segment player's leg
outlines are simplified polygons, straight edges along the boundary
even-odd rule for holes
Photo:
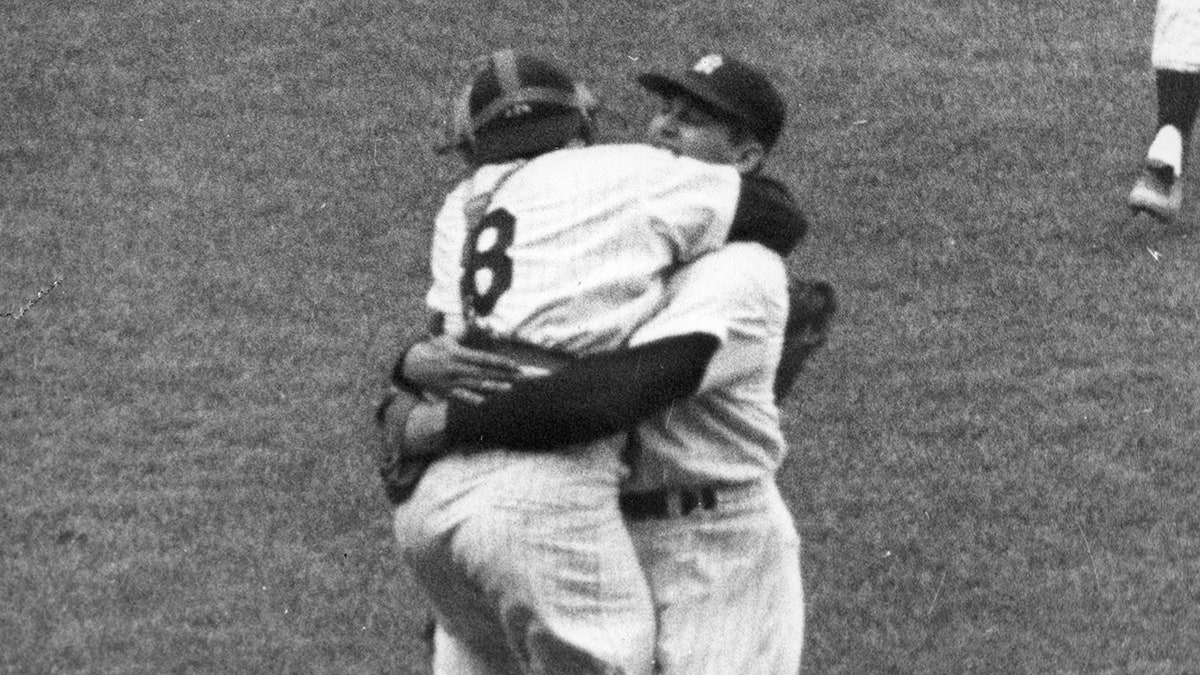
[[[524,667],[531,673],[610,673],[649,674],[651,667],[655,628],[649,589],[631,540],[618,511],[615,490],[605,499],[580,499],[577,489],[566,500],[543,493],[534,499],[510,500],[496,504],[497,511],[505,514],[509,526],[506,544],[496,552],[508,562],[501,574],[491,578],[506,632]]]
[[[1200,100],[1200,7],[1194,3],[1175,0],[1160,0],[1157,8],[1152,58],[1155,70],[1158,118],[1155,137],[1148,149],[1142,170],[1129,196],[1128,202],[1131,209],[1148,213],[1164,220],[1172,220],[1178,213],[1182,203],[1182,188],[1181,179]]]
[[[1189,146],[1197,110],[1200,105],[1200,73],[1188,73],[1171,70],[1157,70],[1156,75],[1156,86],[1159,111],[1157,133],[1148,150],[1142,172],[1130,194],[1129,205],[1135,210],[1147,212],[1165,220],[1174,219],[1182,206],[1182,178],[1186,151]]]
[[[488,476],[480,468],[455,458],[434,464],[410,498],[395,511],[393,525],[401,554],[411,575],[435,613],[436,626],[433,636],[433,672],[437,675],[465,674],[504,675],[521,673],[520,665],[511,649],[495,608],[461,564],[460,540],[456,536],[463,524],[472,521],[485,502],[475,498]]]
[[[1158,126],[1159,130],[1170,129],[1179,136],[1184,148],[1189,146],[1198,109],[1200,109],[1200,72],[1186,72],[1171,70],[1157,70],[1156,75],[1156,86],[1158,105]],[[1162,158],[1182,170],[1182,156],[1177,153]]]
[[[656,653],[659,669],[665,675],[739,673],[793,674],[798,672],[804,639],[804,600],[800,574],[799,541],[790,515],[773,485],[737,503],[727,504],[713,512],[667,520],[646,520],[630,524],[651,584],[659,623],[659,635]]]
[[[434,465],[408,503],[397,512],[397,534],[409,566],[439,616],[439,627],[458,641],[458,650],[499,669],[511,660],[522,673],[648,673],[654,641],[654,622],[648,587],[616,504],[616,481],[598,481],[570,461],[527,456],[522,460],[490,454],[446,459]],[[456,474],[445,471],[456,462],[464,464]],[[420,506],[429,502],[441,504],[433,509]]]

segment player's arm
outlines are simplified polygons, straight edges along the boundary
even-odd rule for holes
[[[511,387],[513,382],[522,376],[521,363],[505,356],[464,346],[457,340],[444,334],[415,342],[406,348],[396,360],[391,373],[392,383],[413,393],[432,393],[447,399],[476,404],[481,402],[489,395],[506,391]]]
[[[444,333],[442,327],[444,319],[436,312],[431,319],[429,332],[426,336],[406,342],[390,370],[391,385],[418,396],[429,392],[448,399],[474,403],[482,402],[487,395],[506,391],[511,387],[511,383],[522,375],[521,364],[513,359],[486,351],[468,347]]]
[[[509,391],[492,396],[476,405],[450,400],[444,410],[444,437],[438,440],[450,447],[480,444],[518,450],[551,450],[558,447],[607,437],[629,428],[666,408],[670,403],[693,394],[701,383],[708,363],[720,342],[716,337],[702,332],[659,339],[633,348],[577,359],[547,376],[513,382]]]
[[[807,233],[808,220],[798,206],[790,192],[782,183],[772,178],[757,174],[744,177],[734,218],[728,238],[729,242],[746,241],[759,243],[783,257],[788,256],[794,248],[800,244]]]
[[[390,387],[375,410],[375,421],[383,425],[388,408],[402,390],[413,396],[422,397],[428,392],[447,399],[475,403],[483,401],[486,396],[507,391],[511,386],[511,382],[521,376],[520,363],[503,356],[466,347],[444,333],[444,315],[431,311],[427,334],[404,341],[390,371]]]

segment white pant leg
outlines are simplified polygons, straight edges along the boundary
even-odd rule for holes
[[[617,509],[616,481],[588,475],[577,467],[529,455],[492,453],[468,458],[446,458],[433,466],[409,502],[397,509],[394,526],[404,557],[434,609],[440,628],[457,640],[459,649],[489,668],[480,672],[506,673],[515,668],[524,673],[649,673],[654,643],[654,618],[647,585],[628,533]]]
[[[1155,69],[1196,73],[1200,72],[1200,3],[1195,0],[1158,0],[1155,19],[1152,53],[1152,64]]]
[[[692,675],[742,673],[749,675],[795,675],[799,669],[804,637],[804,597],[801,579],[799,539],[792,518],[773,483],[756,496],[709,513],[700,512],[676,519],[635,521],[630,526],[650,583],[659,625],[656,654],[659,671],[667,675]]]

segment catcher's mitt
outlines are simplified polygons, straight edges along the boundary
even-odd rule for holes
[[[787,395],[807,360],[826,343],[832,317],[838,311],[835,291],[827,281],[799,281],[789,280],[789,309],[781,358],[776,374],[775,389],[776,402],[780,401]]]
[[[407,444],[405,434],[408,420],[413,410],[423,399],[399,387],[393,387],[385,397],[376,414],[379,437],[375,459],[387,498],[394,505],[401,505],[411,496],[428,467],[438,455],[427,453],[416,453]]]

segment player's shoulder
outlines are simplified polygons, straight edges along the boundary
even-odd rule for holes
[[[440,232],[450,225],[447,224],[461,219],[463,208],[470,196],[472,189],[471,179],[467,178],[458,182],[446,195],[443,199],[436,216],[437,227],[434,232]]]
[[[443,208],[451,208],[460,209],[466,201],[477,195],[486,194],[494,190],[524,165],[527,160],[515,160],[503,163],[485,164],[477,167],[462,177],[448,193],[443,202]]]
[[[443,205],[459,204],[466,199],[472,184],[470,178],[464,178],[455,184],[447,194],[443,201]]]
[[[777,254],[761,244],[753,242],[731,242],[687,264],[685,269],[690,276],[701,280],[706,284],[732,294],[759,292],[770,295],[777,295],[787,287],[787,272],[783,259]]]
[[[808,221],[789,189],[779,180],[756,173],[744,179],[737,209],[730,235],[730,241],[754,241],[764,245],[781,255],[787,255],[803,240],[808,228]]]

